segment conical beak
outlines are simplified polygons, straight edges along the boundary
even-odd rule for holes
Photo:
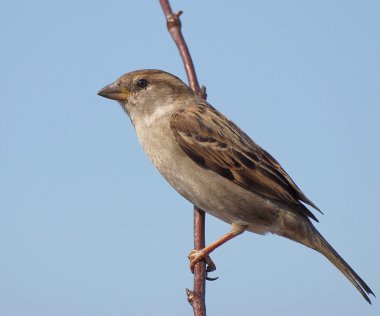
[[[127,98],[129,94],[129,90],[123,86],[118,85],[120,84],[114,83],[113,83],[109,85],[100,90],[98,93],[100,96],[114,100],[121,101],[125,101]]]

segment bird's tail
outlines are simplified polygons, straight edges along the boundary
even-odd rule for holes
[[[353,269],[349,265],[333,248],[324,238],[310,222],[313,233],[313,241],[311,244],[307,244],[307,246],[316,250],[322,254],[334,265],[342,272],[345,276],[356,288],[361,294],[367,302],[371,304],[371,302],[368,296],[370,294],[375,295],[369,287]]]

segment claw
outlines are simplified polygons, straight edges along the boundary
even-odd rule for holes
[[[212,260],[209,256],[208,254],[206,258],[205,256],[205,260],[207,264],[206,272],[208,272],[206,273],[212,272],[216,270],[216,266]]]
[[[190,261],[190,269],[193,274],[194,272],[194,268],[195,264],[202,260],[205,260],[207,265],[206,273],[207,272],[211,272],[216,270],[216,267],[214,263],[210,257],[209,254],[204,251],[204,249],[200,250],[192,250],[188,256],[188,257]],[[211,278],[209,279],[213,279],[215,278]]]
[[[209,277],[206,273],[206,280],[210,281],[214,281],[220,278],[218,277]]]

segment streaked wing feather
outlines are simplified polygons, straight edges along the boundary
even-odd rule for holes
[[[212,107],[206,104],[195,104],[173,114],[170,123],[171,130],[180,147],[191,159],[204,168],[211,170],[232,181],[245,189],[268,198],[291,205],[310,218],[317,219],[300,201],[306,203],[319,210],[302,192],[274,158],[252,140],[240,129]]]

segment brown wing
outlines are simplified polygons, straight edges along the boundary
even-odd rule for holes
[[[170,123],[171,130],[180,147],[191,159],[204,168],[211,170],[252,192],[277,201],[291,205],[307,216],[317,221],[316,217],[299,201],[304,202],[319,210],[301,191],[290,177],[273,157],[253,141],[240,129],[211,106],[204,104],[195,104],[173,114]]]

